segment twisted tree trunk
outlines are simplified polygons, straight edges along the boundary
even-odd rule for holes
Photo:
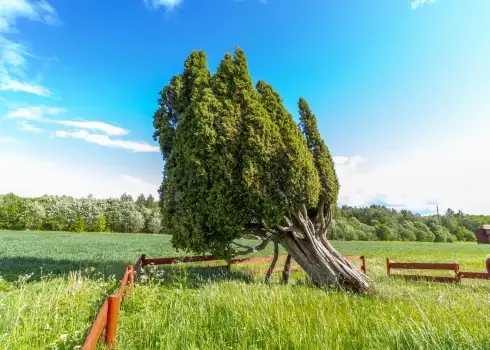
[[[288,254],[285,262],[282,277],[282,283],[287,284],[289,283],[291,272],[291,263],[292,259],[291,254]]]
[[[284,218],[285,227],[279,227],[280,233],[276,236],[279,242],[310,277],[313,283],[318,286],[324,286],[331,285],[338,286],[344,289],[359,292],[369,291],[372,287],[370,279],[339,253],[335,249],[326,238],[325,235],[330,224],[331,218],[331,212],[324,218],[323,207],[319,207],[319,216],[312,220],[309,216],[305,206],[301,206],[303,207],[289,217]]]
[[[275,257],[266,275],[267,283],[277,261],[277,243],[281,244],[288,252],[288,256],[283,273],[283,282],[287,282],[289,278],[291,258],[295,260],[310,277],[313,283],[318,286],[336,286],[346,290],[358,292],[364,292],[372,289],[372,283],[368,276],[359,270],[334,248],[325,237],[331,222],[331,212],[329,208],[325,216],[323,203],[320,203],[318,209],[308,211],[303,204],[299,209],[283,219],[282,225],[270,229],[262,219],[260,224],[254,223],[246,226],[246,230],[249,234],[253,234],[255,238],[262,240],[261,244],[255,247],[248,247],[236,242],[232,243],[245,250],[235,251],[235,255],[245,255],[265,249],[270,242],[274,241]]]

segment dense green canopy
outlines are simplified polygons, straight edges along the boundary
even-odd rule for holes
[[[321,203],[328,205],[336,204],[339,187],[331,156],[317,129],[315,118],[304,99],[300,99],[301,129],[295,122],[291,114],[286,110],[278,93],[269,85],[260,80],[254,88],[243,50],[236,49],[234,56],[227,53],[213,76],[207,68],[205,53],[198,51],[192,52],[185,62],[183,73],[174,77],[160,92],[159,107],[154,116],[155,139],[159,141],[165,163],[164,178],[160,189],[162,210],[165,224],[165,232],[172,235],[174,245],[178,248],[200,252],[211,252],[225,257],[233,254],[231,242],[247,233],[246,228],[254,224],[262,224],[267,227],[274,227],[303,204],[312,209]]]

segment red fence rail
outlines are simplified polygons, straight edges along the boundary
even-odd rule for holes
[[[459,265],[455,263],[404,263],[400,263],[392,262],[388,257],[386,260],[387,272],[388,276],[396,276],[402,277],[406,279],[413,280],[423,280],[439,282],[443,282],[450,283],[459,282],[460,279],[459,274]],[[454,277],[439,276],[417,275],[402,275],[400,274],[392,275],[391,270],[393,269],[423,270],[435,270],[454,271],[455,275]]]
[[[458,276],[460,277],[458,278],[475,279],[483,279],[490,280],[490,273],[471,272],[459,272]]]
[[[153,265],[166,265],[178,263],[184,263],[201,262],[222,260],[215,256],[207,255],[203,256],[183,257],[157,258],[147,258],[142,254],[140,266]],[[231,265],[255,263],[270,262],[273,260],[273,256],[265,256],[261,257],[237,258],[229,260],[227,265],[221,266],[215,266],[218,267],[226,267],[230,270]],[[361,261],[361,265],[357,267],[365,273],[367,272],[367,266],[365,256],[345,256],[345,258],[351,261]],[[277,260],[285,260],[288,255],[279,255]],[[292,265],[291,270],[298,270],[302,267]],[[275,268],[274,272],[280,271],[280,268]],[[136,269],[138,275],[140,270]]]

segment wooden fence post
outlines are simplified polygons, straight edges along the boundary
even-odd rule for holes
[[[120,302],[120,297],[116,296],[108,296],[108,306],[107,325],[105,339],[106,346],[110,349],[114,346],[115,342],[118,319]]]
[[[133,289],[134,285],[134,269],[132,265],[129,265],[128,268],[128,277],[129,286],[130,290]]]
[[[365,256],[361,256],[362,264],[362,271],[365,273],[367,273],[367,269]]]
[[[388,257],[386,260],[387,271],[387,275],[390,276],[391,276],[390,269],[390,260]]]

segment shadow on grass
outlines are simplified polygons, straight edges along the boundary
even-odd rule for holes
[[[62,259],[58,260],[47,258],[17,257],[0,258],[0,274],[5,281],[12,282],[17,281],[20,275],[33,274],[29,281],[34,281],[39,280],[41,276],[51,274],[55,276],[63,277],[67,276],[70,271],[83,271],[93,268],[94,272],[99,272],[105,279],[111,275],[115,275],[116,279],[121,279],[128,263],[124,261],[108,261],[86,260],[66,260]]]

